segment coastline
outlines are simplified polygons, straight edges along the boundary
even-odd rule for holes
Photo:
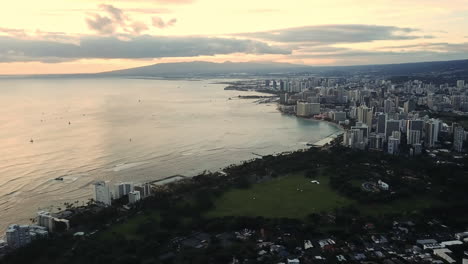
[[[90,184],[81,187],[90,195],[88,196],[81,196],[81,198],[63,199],[58,199],[56,204],[53,200],[51,203],[44,203],[45,206],[35,207],[40,209],[49,210],[54,213],[59,212],[55,210],[59,208],[64,208],[63,202],[67,202],[71,203],[79,199],[80,204],[86,203],[89,199],[93,197],[94,190],[92,190]],[[142,179],[145,181],[135,179],[135,183],[158,182],[154,185],[164,185],[173,182],[171,179],[177,180],[180,179],[173,174],[165,174],[168,175],[173,175],[175,176],[170,176],[164,177],[159,179],[151,175],[145,179]],[[266,152],[261,156],[275,155],[281,153],[288,153],[296,151],[304,148],[292,144],[290,145],[281,147],[281,148],[274,152]],[[8,224],[12,224],[17,221],[20,223],[30,224],[29,217],[35,217],[35,211],[28,210],[28,212],[22,213],[21,218],[13,219],[13,221],[4,221],[5,225]],[[227,162],[225,166],[221,167],[214,168],[213,171],[223,170],[224,168],[241,164],[242,162],[262,157],[255,157],[246,154],[243,159],[238,160],[233,162]],[[191,171],[186,174],[182,172],[183,177],[189,179],[194,176],[198,175],[199,172],[195,172]],[[320,139],[316,143],[329,138],[335,134],[327,134],[332,131],[327,131],[323,137],[319,137]],[[131,175],[133,172],[133,170],[123,172],[123,171],[119,174],[124,174]],[[60,182],[51,181],[56,184],[62,183]],[[316,140],[312,140],[308,142],[311,143]],[[320,121],[320,120],[311,119],[311,120]],[[110,171],[109,173],[115,173]]]

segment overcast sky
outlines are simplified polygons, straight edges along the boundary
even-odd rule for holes
[[[441,60],[468,59],[468,0],[329,0],[323,1],[305,0],[128,0],[99,1],[95,0],[16,0],[3,2],[0,11],[0,74],[63,73],[97,72],[127,68],[165,62],[191,61],[198,60],[219,62],[230,61],[272,61],[311,65],[342,65],[396,63]]]

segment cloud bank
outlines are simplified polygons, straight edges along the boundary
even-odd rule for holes
[[[0,37],[0,62],[37,61],[49,63],[85,59],[147,59],[169,57],[184,57],[211,56],[219,54],[245,53],[248,54],[290,54],[291,50],[284,49],[276,46],[272,46],[259,41],[228,38],[190,37],[161,37],[144,35],[146,36],[132,36],[124,40],[112,36],[106,37],[82,37],[78,44],[41,40],[33,40],[19,39],[11,37]]]
[[[413,34],[419,31],[416,29],[391,26],[368,25],[352,24],[340,24],[336,25],[326,25],[310,26],[267,31],[259,32],[243,33],[237,35],[258,39],[279,42],[313,43],[321,44],[340,43],[348,43],[369,42],[379,40],[409,40],[421,38],[432,38],[432,36],[420,36]]]

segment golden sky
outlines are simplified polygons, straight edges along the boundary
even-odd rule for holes
[[[324,1],[310,0],[235,0],[121,0],[107,1],[85,0],[1,0],[0,17],[0,74],[26,74],[98,72],[146,65],[163,62],[202,60],[219,62],[228,61],[273,61],[312,65],[343,65],[389,63],[460,59],[468,59],[468,0],[328,0]]]

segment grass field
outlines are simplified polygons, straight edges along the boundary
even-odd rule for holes
[[[205,217],[242,216],[261,216],[269,218],[278,218],[283,217],[301,219],[312,213],[329,212],[335,209],[350,205],[354,205],[363,215],[371,215],[375,216],[383,214],[400,213],[410,212],[435,205],[441,205],[441,202],[430,197],[417,197],[401,199],[389,203],[373,204],[362,204],[341,195],[329,187],[329,176],[321,175],[314,179],[320,181],[319,185],[311,183],[311,179],[306,178],[303,173],[295,173],[275,178],[269,181],[256,184],[247,189],[232,189],[215,199],[215,208],[206,213]],[[115,234],[121,235],[130,240],[144,239],[137,231],[138,226],[145,222],[159,223],[160,219],[159,212],[153,211],[149,213],[134,216],[122,223],[116,224],[101,234],[100,238],[106,240],[115,238]],[[355,181],[350,184],[359,186],[362,181]]]
[[[384,204],[362,204],[341,195],[336,192],[329,187],[329,177],[321,175],[317,179],[321,185],[314,184],[301,173],[298,173],[276,178],[271,181],[252,185],[249,189],[233,189],[227,192],[215,201],[215,208],[206,215],[210,217],[237,216],[259,216],[277,218],[282,217],[297,218],[301,219],[312,213],[328,212],[338,208],[350,205],[354,205],[363,215],[374,215],[396,213],[403,213],[418,210],[436,205],[440,205],[440,202],[429,197],[408,198],[397,200]],[[360,185],[357,181],[351,184]]]
[[[116,224],[112,226],[109,230],[107,230],[100,235],[100,238],[105,240],[114,239],[114,234],[123,235],[126,239],[131,240],[138,240],[143,238],[138,234],[137,229],[139,225],[149,221],[159,221],[159,213],[155,212],[146,216],[142,214],[134,216],[122,223]]]
[[[341,207],[352,204],[351,200],[338,194],[329,187],[329,181],[328,177],[322,176],[317,177],[319,185],[311,183],[311,180],[304,177],[303,173],[298,173],[276,178],[267,182],[252,185],[249,189],[234,189],[227,192],[215,201],[215,209],[209,212],[207,216],[213,217],[232,216],[254,216],[275,217],[304,218],[309,214],[324,211],[329,211]]]

